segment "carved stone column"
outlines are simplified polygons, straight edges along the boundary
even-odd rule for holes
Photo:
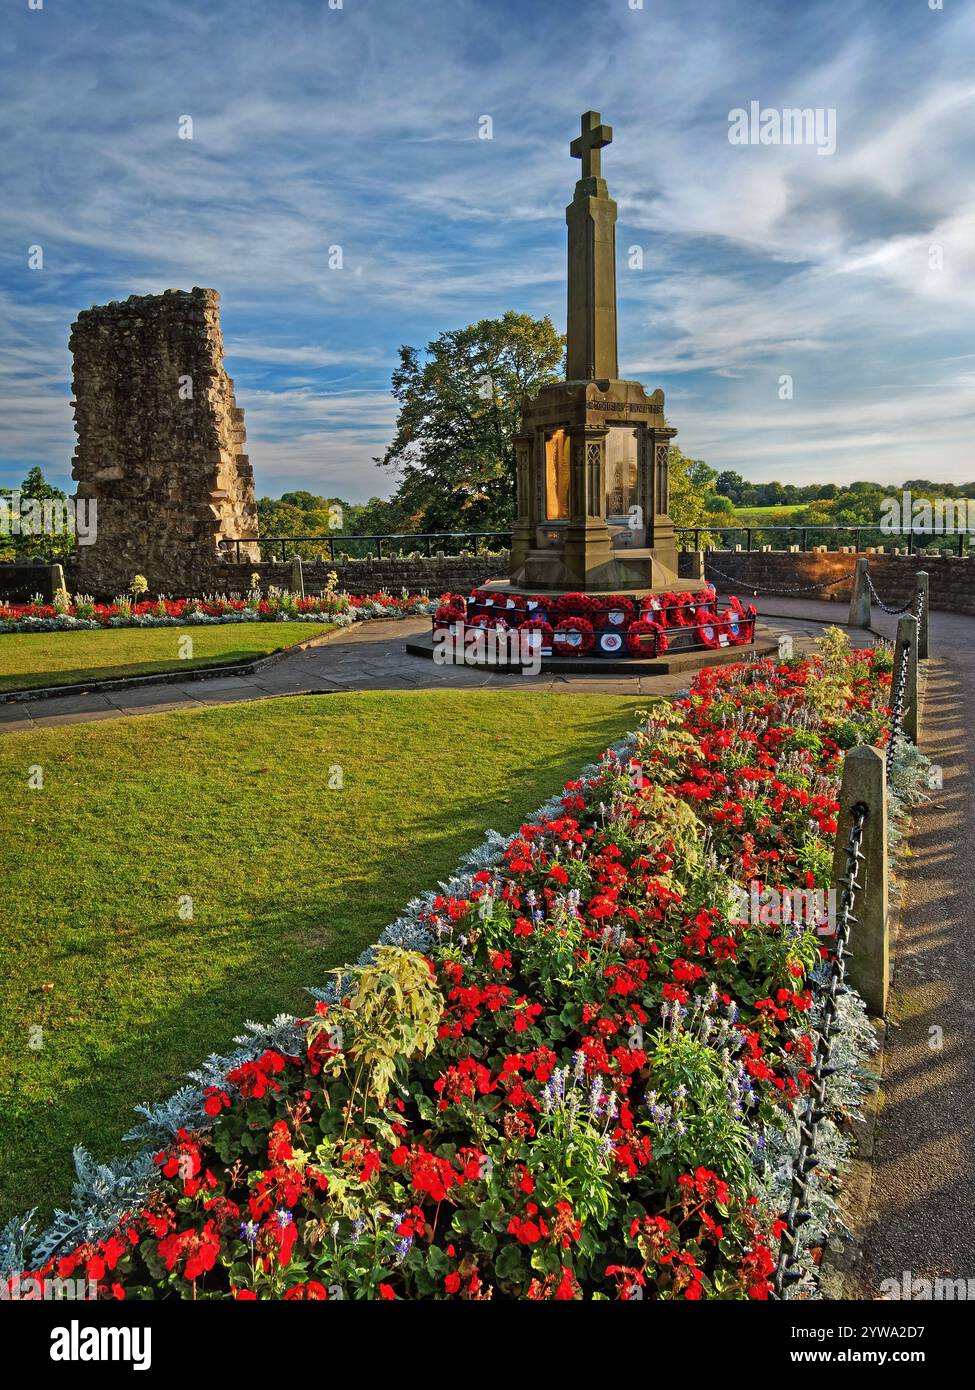
[[[570,144],[570,153],[582,161],[582,176],[576,183],[573,200],[566,210],[568,233],[568,274],[566,380],[615,379],[618,375],[615,246],[616,203],[609,197],[605,180],[601,176],[601,149],[612,142],[612,128],[601,123],[599,113],[590,110],[582,115],[580,136]]]
[[[656,558],[660,563],[676,572],[677,566],[676,536],[674,526],[669,514],[669,460],[670,440],[677,431],[669,429],[650,431],[648,448],[651,452],[650,477],[652,481],[652,509],[647,516],[647,546],[653,549]]]
[[[615,226],[618,206],[607,194],[603,179],[579,180],[573,202],[567,207],[568,247],[567,363],[566,380],[604,378],[614,379],[618,376],[615,262]]]
[[[649,547],[652,543],[649,538],[653,532],[649,522],[653,512],[654,486],[654,447],[652,431],[641,427],[638,432],[638,470],[637,503],[640,509],[640,520],[644,535],[644,544]]]

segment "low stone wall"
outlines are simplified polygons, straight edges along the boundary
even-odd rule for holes
[[[36,594],[40,594],[43,601],[50,602],[53,597],[53,584],[54,568],[48,561],[24,561],[18,562],[0,563],[0,599],[17,603],[29,603]]]
[[[399,590],[466,593],[488,580],[508,576],[508,552],[494,554],[346,560],[303,563],[306,593],[320,593],[333,569],[338,576],[338,588],[361,596],[384,589],[396,594]],[[711,551],[705,557],[706,574],[721,593],[770,594],[849,602],[856,555],[840,552],[743,552]],[[885,601],[895,605],[911,597],[916,573],[925,569],[929,575],[931,608],[945,611],[975,614],[975,557],[870,554],[870,569],[874,584]],[[292,566],[290,562],[224,563],[201,568],[194,592],[247,592],[253,572],[260,573],[262,586],[292,587]],[[47,565],[0,564],[0,598],[21,602],[40,591],[49,600],[51,567]],[[65,564],[66,583],[72,595],[81,588],[75,567],[69,559]],[[679,555],[679,575],[689,578],[693,561],[689,551]],[[97,600],[111,600],[113,593],[95,593]],[[170,597],[184,596],[173,590]]]
[[[306,594],[318,593],[326,586],[330,571],[338,575],[338,588],[354,595],[367,595],[383,589],[397,595],[404,587],[411,592],[426,590],[435,596],[445,591],[466,593],[490,579],[507,577],[509,565],[508,551],[488,555],[370,558],[329,561],[304,561],[302,567]],[[289,589],[292,584],[292,561],[235,564],[223,564],[210,570],[209,590],[247,592],[253,573],[260,573],[262,586],[274,585]]]
[[[742,552],[710,551],[705,556],[705,574],[721,593],[770,594],[849,603],[856,554],[839,552]],[[915,575],[921,570],[928,572],[931,609],[975,614],[975,557],[966,556],[870,554],[869,558],[871,578],[883,601],[896,606],[912,595]],[[680,574],[690,576],[690,553],[680,555]]]
[[[306,594],[316,594],[324,589],[333,570],[338,576],[338,588],[354,595],[368,595],[383,589],[397,595],[404,587],[411,592],[426,590],[435,596],[445,592],[466,593],[490,579],[507,577],[509,565],[508,551],[493,554],[399,558],[374,558],[302,562]],[[251,586],[252,574],[259,573],[262,587],[292,588],[292,561],[283,562],[257,562],[196,564],[190,569],[196,580],[189,588],[175,586],[165,591],[168,597],[187,597],[210,593],[245,593]],[[49,603],[53,593],[51,564],[47,562],[0,563],[0,600],[27,602],[38,592]],[[65,582],[70,593],[90,592],[73,556],[64,561]],[[92,595],[99,603],[114,599],[116,590],[99,590]],[[157,592],[150,582],[149,597],[156,597]]]

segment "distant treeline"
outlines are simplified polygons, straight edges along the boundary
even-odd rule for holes
[[[851,498],[853,503],[891,495],[896,492],[908,491],[919,498],[975,498],[975,482],[958,484],[916,479],[897,485],[868,482],[858,482],[849,486],[815,483],[803,486],[775,481],[764,483],[750,483],[736,472],[726,471],[717,474],[714,486],[715,495],[728,498],[736,508],[779,506],[798,506],[823,501],[844,503]]]

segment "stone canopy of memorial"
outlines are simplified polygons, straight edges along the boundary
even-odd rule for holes
[[[678,581],[675,533],[669,513],[669,445],[676,432],[665,420],[663,391],[648,393],[640,382],[619,379],[617,332],[615,232],[617,208],[601,175],[601,150],[612,141],[612,131],[593,110],[582,115],[581,133],[569,150],[583,165],[567,210],[568,258],[566,380],[547,385],[523,405],[517,444],[517,515],[512,532],[510,587],[524,592],[576,590],[593,593],[645,593],[679,588],[697,590],[699,582]]]

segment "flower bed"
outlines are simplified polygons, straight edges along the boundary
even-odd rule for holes
[[[167,599],[133,602],[120,597],[111,604],[97,604],[79,595],[73,603],[9,605],[0,602],[0,633],[83,630],[128,627],[160,627],[193,624],[239,623],[259,621],[320,622],[325,618],[341,627],[372,619],[394,618],[431,614],[439,606],[425,594],[391,595],[383,591],[363,597],[332,593],[302,599],[288,593],[249,594],[245,599],[220,595],[194,599]]]
[[[96,1280],[102,1297],[373,1298],[767,1298],[784,1202],[780,1157],[792,1143],[795,1103],[808,1089],[816,1011],[815,973],[828,953],[828,937],[775,922],[737,920],[732,885],[828,885],[843,749],[863,741],[884,741],[890,653],[851,654],[837,635],[816,658],[708,669],[698,675],[687,697],[656,707],[648,723],[522,828],[394,925],[357,968],[338,972],[307,1020],[279,1019],[233,1059],[211,1059],[193,1086],[147,1116],[138,1136],[155,1140],[154,1152],[128,1171],[81,1173],[106,1200],[98,1217],[63,1214],[36,1250],[41,1273]],[[857,1095],[849,1074],[862,1052],[862,1016],[848,996],[846,1060],[830,1083],[829,1104],[835,1121]],[[825,1158],[819,1178],[824,1194],[833,1180]]]

